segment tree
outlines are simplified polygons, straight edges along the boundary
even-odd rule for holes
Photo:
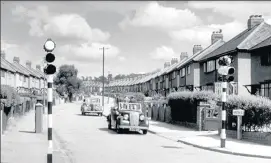
[[[99,76],[98,78],[96,77],[95,76],[94,81],[99,82],[101,82],[102,84],[103,80],[103,76]],[[108,83],[108,80],[106,76],[104,78],[105,83]]]
[[[63,65],[61,66],[60,66],[59,70],[55,78],[54,79],[54,85],[56,86],[56,90],[58,94],[62,96],[67,95],[69,99],[70,103],[72,100],[72,98],[74,94],[79,92],[80,88],[82,85],[82,80],[81,80],[77,77],[78,71],[74,66],[75,65]]]

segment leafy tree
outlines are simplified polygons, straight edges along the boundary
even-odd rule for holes
[[[67,95],[69,99],[70,103],[72,100],[72,98],[74,94],[78,93],[82,84],[82,80],[77,77],[78,71],[74,66],[75,65],[63,65],[61,66],[60,66],[59,70],[55,78],[54,79],[54,85],[56,86],[56,90],[59,95],[63,96]]]

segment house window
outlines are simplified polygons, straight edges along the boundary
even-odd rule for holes
[[[190,64],[187,68],[187,74],[189,75],[191,71],[191,67]]]
[[[184,77],[186,74],[185,68],[182,68],[181,73],[181,77]]]
[[[26,77],[24,75],[24,82],[26,82]]]
[[[210,60],[212,61],[207,61],[206,66],[206,72],[211,72],[215,70],[215,60]]]
[[[176,75],[176,74],[175,70],[172,74],[172,79],[175,79]]]
[[[7,73],[3,70],[1,70],[1,77],[5,77],[5,73]]]
[[[204,63],[203,66],[203,71],[206,72],[206,63]]]
[[[265,54],[261,55],[261,65],[264,66],[270,66],[271,64],[271,52],[267,53],[269,54]]]
[[[265,83],[261,84],[261,95],[267,97],[269,97],[271,100],[271,82],[269,83]]]

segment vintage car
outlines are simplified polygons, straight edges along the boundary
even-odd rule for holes
[[[96,115],[102,116],[103,114],[103,109],[100,103],[100,99],[98,98],[90,98],[84,102],[81,107],[81,111],[82,115],[85,115],[87,113],[94,114],[98,114]]]
[[[143,114],[141,104],[139,103],[135,103],[119,102],[119,103],[118,107],[112,107],[110,113],[107,117],[108,125],[108,129],[113,129],[113,128],[118,132],[116,133],[121,133],[125,131],[136,131],[138,132],[142,130],[143,134],[147,134],[149,126],[149,121],[147,117]]]

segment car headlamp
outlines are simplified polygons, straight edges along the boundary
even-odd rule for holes
[[[143,121],[145,117],[143,116],[145,115],[140,115],[140,117],[139,117],[141,121]]]
[[[123,116],[124,120],[128,120],[129,116],[130,115],[126,114]]]

